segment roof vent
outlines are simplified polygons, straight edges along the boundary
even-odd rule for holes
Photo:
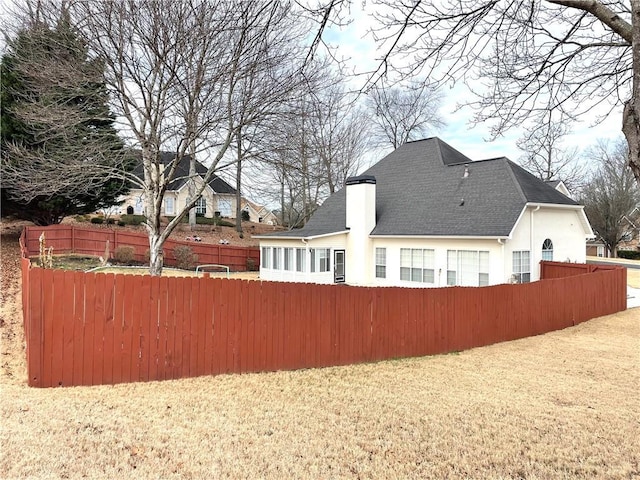
[[[459,206],[464,206],[465,202],[464,198],[461,198]]]

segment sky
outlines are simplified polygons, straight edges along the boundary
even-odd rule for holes
[[[432,132],[427,136],[437,136],[473,160],[505,156],[515,161],[523,154],[517,147],[515,142],[525,133],[523,129],[512,129],[496,140],[490,141],[490,125],[486,124],[473,125],[471,122],[474,112],[469,106],[456,110],[459,102],[468,99],[471,93],[464,83],[460,82],[451,88],[443,88],[444,99],[440,112],[448,126]],[[376,58],[377,54],[375,43],[367,33],[371,23],[360,7],[360,2],[353,1],[349,15],[353,20],[348,26],[340,28],[332,27],[325,32],[326,41],[336,47],[338,56],[344,58],[351,71],[362,72],[373,69],[377,66]],[[592,145],[599,139],[611,140],[621,138],[622,106],[618,106],[604,121],[597,125],[592,125],[597,112],[589,119],[585,118],[573,124],[572,134],[565,138],[563,145],[567,150],[577,148],[579,152]],[[365,79],[361,76],[353,79],[355,88],[361,88]]]

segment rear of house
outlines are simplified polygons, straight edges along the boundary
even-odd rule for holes
[[[451,285],[478,286],[539,280],[539,260],[585,262],[585,240],[593,235],[582,206],[505,158],[472,161],[436,137],[403,145],[358,177],[348,179],[344,188],[329,198],[304,228],[260,237],[261,253],[261,278],[269,280],[378,286],[435,287]]]

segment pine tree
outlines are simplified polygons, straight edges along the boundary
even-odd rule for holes
[[[31,220],[40,225],[58,223],[67,215],[86,213],[117,204],[118,197],[127,191],[126,173],[128,164],[125,160],[123,144],[114,127],[114,117],[108,108],[109,99],[103,76],[103,67],[99,60],[89,58],[87,47],[74,30],[67,16],[63,14],[54,29],[42,24],[33,24],[19,32],[15,39],[9,42],[7,53],[2,57],[1,70],[2,92],[2,179],[2,214]],[[82,181],[77,181],[82,171]]]

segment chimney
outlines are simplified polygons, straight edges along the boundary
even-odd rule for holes
[[[374,176],[368,175],[347,178],[345,183],[346,193],[346,226],[349,230],[347,237],[347,251],[345,265],[347,283],[355,285],[366,285],[372,281],[374,273],[373,241],[369,236],[376,224],[376,180]]]
[[[376,224],[376,180],[374,176],[370,175],[361,175],[347,178],[345,183],[346,187],[346,226],[353,233],[360,234],[361,232],[367,235],[372,231]]]

